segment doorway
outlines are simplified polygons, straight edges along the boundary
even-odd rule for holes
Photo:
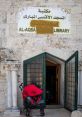
[[[49,60],[47,60],[46,63],[46,104],[49,105],[58,105],[60,101],[58,100],[60,99],[59,96],[60,92],[59,94],[60,90],[60,85],[59,81],[60,83],[60,78],[59,71],[60,71],[59,67],[60,65]]]
[[[31,81],[33,80],[42,88],[44,92],[43,93],[43,99],[45,103],[45,104],[54,105],[64,105],[64,107],[70,110],[74,110],[77,109],[77,100],[78,78],[78,51],[75,52],[75,53],[66,60],[62,60],[62,59],[45,52],[41,54],[31,58],[23,61],[23,74],[24,86],[32,82]]]

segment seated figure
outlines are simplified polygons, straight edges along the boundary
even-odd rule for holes
[[[42,98],[43,90],[38,87],[37,86],[33,84],[30,84],[26,86],[23,88],[22,94],[24,102],[24,106],[27,111],[26,115],[30,115],[31,111],[31,109],[38,107],[40,108],[40,115],[43,116],[45,115],[44,110],[45,106],[44,105],[44,100],[42,100]]]

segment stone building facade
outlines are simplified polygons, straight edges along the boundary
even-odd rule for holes
[[[6,109],[11,108],[13,109],[19,107],[19,109],[22,105],[22,99],[18,100],[21,95],[21,93],[18,87],[18,80],[23,81],[23,61],[27,59],[29,59],[35,56],[45,52],[49,53],[64,60],[67,60],[74,52],[78,50],[79,54],[78,71],[78,105],[82,105],[82,99],[81,101],[82,95],[82,84],[81,86],[82,80],[82,33],[81,35],[82,29],[82,1],[80,0],[54,0],[4,0],[0,0],[0,112],[4,112]],[[70,18],[71,24],[71,33],[69,34],[41,34],[23,33],[19,33],[18,30],[18,14],[21,9],[31,7],[40,7],[38,6],[42,7],[44,6],[51,7],[56,8],[54,7],[59,7],[70,10],[71,20]],[[63,106],[64,104],[64,100],[63,100],[64,92],[64,86],[62,85],[64,77],[64,75],[65,74],[61,73],[63,78],[62,77],[61,86],[61,91],[63,94],[59,94],[61,95],[61,99],[60,101]],[[12,83],[12,87],[11,85]]]

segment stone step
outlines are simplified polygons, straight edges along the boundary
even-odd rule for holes
[[[19,110],[15,110],[11,109],[13,110],[6,110],[4,113],[4,117],[8,117],[8,116],[12,117],[16,117],[20,116],[20,111]]]

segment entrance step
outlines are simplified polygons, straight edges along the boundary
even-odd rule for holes
[[[77,108],[77,110],[82,111],[82,105],[78,105]]]
[[[63,106],[61,105],[46,105],[46,109],[56,109],[63,108]]]

